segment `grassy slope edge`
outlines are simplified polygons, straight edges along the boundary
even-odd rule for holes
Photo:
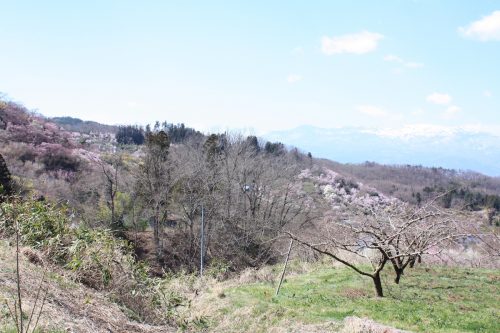
[[[349,316],[367,317],[383,324],[402,329],[418,332],[500,332],[500,307],[500,271],[494,270],[435,267],[429,268],[422,267],[408,271],[399,287],[391,282],[392,276],[384,275],[387,297],[380,299],[374,297],[371,282],[345,268],[328,268],[324,266],[317,268],[310,272],[288,277],[279,296],[274,296],[275,290],[273,281],[248,283],[235,282],[210,288],[200,299],[194,302],[193,312],[204,313],[210,322],[210,330],[220,332],[295,332],[294,328],[302,325],[331,323],[327,328],[313,331],[334,331],[342,328],[341,321]],[[272,274],[279,275],[278,268]]]

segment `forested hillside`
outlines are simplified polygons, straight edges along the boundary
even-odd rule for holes
[[[162,268],[195,270],[197,266],[195,259],[199,254],[199,222],[202,208],[204,216],[206,262],[213,257],[234,269],[262,264],[273,260],[277,254],[275,244],[269,240],[278,236],[281,229],[287,225],[306,222],[313,207],[297,182],[297,174],[312,163],[311,159],[295,150],[288,153],[283,144],[259,142],[257,138],[225,133],[206,136],[181,124],[175,125],[160,121],[150,127],[122,126],[117,128],[116,138],[108,133],[92,133],[89,137],[79,132],[69,132],[40,116],[28,113],[21,105],[3,101],[1,119],[6,125],[1,133],[4,144],[0,151],[8,162],[10,169],[23,193],[67,203],[74,213],[76,223],[91,226],[107,227],[127,237],[136,244],[139,255],[152,260],[159,273]],[[144,232],[151,227],[154,233]]]
[[[356,278],[367,279],[376,297],[392,297],[391,289],[382,284],[382,277],[400,285],[415,265],[439,265],[496,268],[498,264],[500,193],[500,180],[474,173],[415,166],[387,166],[370,163],[356,165],[316,159],[280,142],[266,142],[256,137],[232,133],[204,134],[186,126],[165,121],[146,126],[126,125],[113,127],[66,118],[57,119],[58,124],[11,101],[0,101],[0,235],[23,248],[28,261],[54,271],[77,284],[106,295],[107,300],[120,306],[128,319],[155,326],[143,326],[143,332],[154,332],[161,324],[196,331],[228,327],[217,311],[199,309],[213,295],[211,291],[199,298],[203,282],[222,289],[227,280],[231,289],[247,276],[276,270],[285,253],[299,264],[308,262],[307,274],[315,274],[310,267],[328,267],[329,262],[320,260],[324,255],[345,266]],[[356,285],[354,293],[367,297],[367,291]],[[134,327],[123,320],[117,327]],[[395,323],[408,327],[409,321],[402,320]],[[216,297],[223,299],[226,291],[221,291]],[[206,281],[196,277],[204,273]],[[26,291],[30,299],[36,296]]]
[[[457,171],[438,167],[430,168],[408,165],[383,165],[372,162],[366,162],[362,164],[342,164],[324,160],[325,165],[335,170],[376,188],[387,195],[394,196],[404,201],[419,205],[433,198],[441,196],[439,201],[443,207],[454,207],[459,209],[480,210],[485,208],[494,210],[498,212],[500,208],[500,178],[487,176],[471,171]]]
[[[194,259],[199,256],[199,223],[203,206],[206,261],[213,257],[235,269],[271,262],[279,252],[273,240],[283,229],[307,225],[310,221],[332,215],[327,197],[334,194],[347,212],[354,202],[374,202],[378,205],[386,199],[396,198],[415,206],[421,206],[432,200],[441,207],[482,212],[490,225],[498,224],[500,207],[500,180],[475,173],[416,166],[386,166],[368,162],[358,165],[317,160],[294,149],[287,149],[283,143],[262,142],[258,137],[227,133],[205,135],[182,124],[176,125],[163,121],[144,128],[135,125],[113,127],[115,134],[109,133],[106,126],[98,124],[87,135],[81,128],[74,132],[68,131],[40,115],[30,113],[20,105],[2,100],[0,107],[2,153],[21,193],[67,203],[73,211],[76,223],[110,228],[120,233],[136,244],[138,255],[152,261],[158,272],[163,268],[196,270],[197,265]],[[77,125],[83,122],[68,117],[58,119],[67,124]],[[153,234],[146,232],[151,227]]]
[[[89,134],[93,132],[100,133],[116,133],[118,128],[115,126],[101,124],[93,121],[85,121],[77,118],[69,117],[54,117],[49,119],[52,122],[59,125],[65,129],[71,132],[77,132]]]

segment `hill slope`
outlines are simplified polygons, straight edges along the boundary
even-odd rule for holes
[[[48,294],[39,326],[47,332],[113,333],[156,333],[175,332],[175,330],[166,326],[158,327],[138,323],[130,320],[115,303],[110,302],[104,293],[86,287],[72,281],[59,273],[55,267],[44,267],[30,262],[28,257],[36,258],[36,253],[26,247],[23,252],[27,255],[21,255],[21,282],[23,302],[23,310],[29,314],[36,298],[36,293],[45,268],[48,269],[44,290],[48,290]],[[6,241],[0,239],[0,298],[12,303],[12,295],[16,294],[15,271],[15,249],[8,246]],[[4,332],[14,325],[4,301],[0,305],[0,331]]]

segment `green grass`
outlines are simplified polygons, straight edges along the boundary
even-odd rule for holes
[[[330,321],[340,321],[348,316],[367,317],[384,324],[417,332],[500,332],[500,272],[496,270],[441,268],[420,268],[408,271],[402,279],[399,287],[392,282],[392,275],[384,276],[385,298],[374,297],[373,285],[370,279],[359,275],[345,268],[329,269],[322,268],[311,273],[288,278],[283,285],[279,296],[274,297],[275,287],[269,283],[261,283],[249,284],[224,290],[224,306],[218,310],[217,317],[221,320],[234,320],[244,327],[263,332],[271,327],[280,326],[289,321],[304,323],[320,323]]]

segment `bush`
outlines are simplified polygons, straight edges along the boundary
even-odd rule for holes
[[[220,259],[212,259],[208,268],[206,274],[207,275],[219,281],[225,280],[229,277],[230,265],[231,267],[230,263]]]
[[[5,129],[9,123],[13,125],[25,125],[29,124],[28,110],[22,106],[18,104],[11,102],[4,101],[0,100],[0,120],[2,124],[1,129]]]
[[[43,156],[42,158],[42,162],[44,165],[46,171],[56,171],[60,170],[72,172],[77,172],[80,168],[80,163],[79,159],[73,156],[69,153],[64,151],[55,151]]]
[[[94,289],[108,291],[114,301],[128,308],[130,317],[144,321],[161,324],[175,322],[177,318],[177,307],[188,304],[185,297],[180,293],[171,288],[170,280],[149,277],[149,269],[146,264],[135,261],[131,246],[127,241],[115,237],[111,231],[106,229],[91,229],[83,227],[71,228],[67,209],[43,201],[25,200],[17,200],[9,202],[0,203],[0,236],[9,237],[15,235],[17,221],[22,245],[32,247],[44,252],[47,259],[64,267],[72,272],[74,280],[81,282]]]
[[[18,157],[18,159],[24,163],[28,162],[27,161],[31,162],[35,162],[37,157],[37,153],[32,149],[28,148],[22,152]]]
[[[69,231],[68,227],[69,223],[66,210],[65,208],[57,208],[50,204],[44,202],[15,200],[13,201],[0,204],[0,232],[6,236],[11,236],[15,234],[15,221],[17,220],[19,226],[20,238],[22,244],[38,249],[47,251],[53,258],[60,258],[64,238],[68,236]]]
[[[114,263],[121,263],[128,250],[125,241],[115,239],[108,230],[90,230],[82,228],[71,229],[67,209],[63,207],[58,207],[43,201],[18,200],[0,204],[0,230],[3,235],[9,237],[14,235],[17,221],[22,245],[32,247],[45,252],[51,261],[61,264],[75,272],[75,279],[85,282],[89,286],[98,290],[108,285],[112,276]],[[132,258],[126,258],[132,263]]]
[[[77,228],[74,233],[74,237],[67,250],[67,263],[65,267],[72,270],[75,274],[75,279],[95,289],[108,291],[115,302],[124,306],[129,310],[128,316],[137,320],[159,324],[176,322],[178,314],[176,309],[180,306],[187,306],[187,300],[183,295],[171,287],[170,279],[154,278],[150,277],[149,268],[145,263],[135,261],[132,248],[128,242],[114,237],[110,230],[99,229]]]
[[[8,196],[12,195],[12,180],[10,172],[7,167],[2,155],[0,153],[0,201],[3,196]]]
[[[67,262],[65,266],[76,273],[75,278],[88,286],[98,290],[102,290],[111,286],[113,278],[115,278],[125,271],[132,269],[134,261],[131,255],[131,251],[130,247],[126,241],[115,238],[109,230],[99,229],[90,229],[82,227],[74,230],[72,239],[66,250],[67,256]]]

